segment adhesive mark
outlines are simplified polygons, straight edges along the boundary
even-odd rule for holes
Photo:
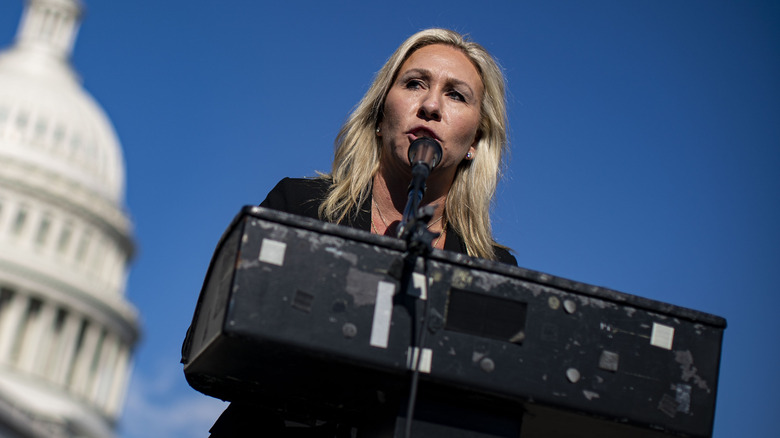
[[[422,274],[414,272],[416,273],[412,273],[413,289],[410,294],[422,300],[427,300],[427,291],[426,276]]]
[[[422,348],[422,354],[419,358],[419,368],[420,372],[427,373],[431,373],[432,355],[432,350],[428,348]],[[418,362],[418,356],[420,352],[419,347],[410,347],[407,351],[407,367],[414,371]]]
[[[607,350],[603,350],[600,356],[599,363],[599,368],[609,371],[614,372],[618,371],[619,361],[619,353],[613,352]]]
[[[673,419],[678,411],[679,405],[676,400],[667,394],[664,394],[658,404],[658,409]]]
[[[389,340],[389,334],[392,317],[393,303],[393,297],[395,290],[395,285],[392,283],[381,281],[378,284],[377,289],[373,320],[370,341],[371,346],[382,348],[387,348]]]
[[[291,303],[293,308],[297,309],[306,313],[311,313],[313,303],[314,299],[314,296],[305,292],[298,290],[295,294]]]
[[[591,391],[587,390],[583,390],[583,395],[590,401],[594,399],[595,398],[600,398],[600,396],[598,393]]]
[[[286,244],[283,242],[264,238],[262,242],[259,257],[259,261],[279,266],[283,266],[286,249]]]
[[[678,404],[678,411],[688,414],[690,410],[691,400],[691,394],[692,386],[685,384],[676,384],[675,387],[675,399]]]
[[[470,281],[474,286],[486,291],[493,290],[502,284],[511,281],[508,277],[501,276],[475,270],[471,272],[472,277]]]
[[[451,281],[452,287],[459,288],[463,289],[470,285],[473,279],[472,278],[468,271],[459,269],[453,272],[452,280]]]
[[[381,282],[383,277],[362,271],[351,267],[347,273],[346,282],[346,292],[353,297],[353,302],[356,307],[374,304],[377,298],[376,289],[376,285]]]
[[[674,336],[674,328],[666,325],[660,324],[654,322],[652,328],[651,337],[650,341],[651,345],[669,350],[673,349],[672,348]]]
[[[358,258],[356,254],[348,252],[343,251],[335,247],[326,247],[325,250],[326,252],[330,253],[337,258],[340,258],[348,261],[353,266],[357,264]]]
[[[706,381],[697,374],[697,368],[693,365],[694,359],[692,353],[688,350],[683,351],[675,351],[675,361],[679,363],[682,372],[681,379],[685,382],[692,380],[694,385],[701,389],[706,390],[709,394],[710,390]]]

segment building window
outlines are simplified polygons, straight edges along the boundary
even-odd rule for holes
[[[65,128],[61,125],[57,125],[54,130],[53,133],[53,145],[55,148],[61,145],[65,138]]]
[[[82,137],[77,133],[71,138],[70,145],[70,150],[69,157],[72,159],[78,159],[82,151],[83,144]]]
[[[45,118],[40,117],[36,121],[34,129],[33,141],[38,145],[44,144],[47,131],[47,122]]]
[[[17,115],[15,121],[17,133],[21,136],[24,135],[29,122],[29,114],[25,110],[21,110]]]
[[[79,241],[76,252],[75,256],[76,262],[82,262],[85,260],[90,244],[92,237],[90,231],[84,231]]]
[[[47,240],[51,227],[51,219],[48,215],[44,215],[41,220],[35,238],[35,244],[40,247],[44,246]]]
[[[24,229],[27,220],[28,214],[27,208],[25,206],[21,206],[17,213],[16,217],[12,225],[11,232],[13,236],[17,236],[21,235]]]
[[[57,243],[57,252],[60,254],[64,254],[67,250],[71,240],[73,232],[73,225],[70,221],[66,221],[63,225]]]

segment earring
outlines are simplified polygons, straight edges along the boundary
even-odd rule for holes
[[[377,136],[378,135],[381,133],[381,127],[377,126],[375,131]]]
[[[469,160],[471,160],[473,156],[472,152],[468,152],[466,155],[466,159]]]

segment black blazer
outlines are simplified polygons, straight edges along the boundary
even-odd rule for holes
[[[266,198],[260,205],[264,207],[312,218],[319,219],[318,208],[325,198],[330,184],[327,180],[320,178],[305,179],[301,178],[284,178],[269,192]],[[348,215],[346,222],[341,224],[366,231],[370,231],[371,223],[371,208],[372,198],[369,196],[360,208],[357,215]],[[448,233],[445,242],[444,250],[466,254],[467,250],[464,241],[458,233]],[[498,261],[517,266],[517,261],[506,249],[496,246],[494,250]]]

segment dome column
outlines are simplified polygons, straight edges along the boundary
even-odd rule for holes
[[[0,312],[0,361],[5,364],[11,364],[11,352],[13,347],[16,342],[16,338],[19,334],[19,329],[29,301],[25,295],[15,290],[6,289],[11,295],[9,302],[5,303],[4,307]]]
[[[31,374],[35,373],[37,366],[41,361],[44,351],[50,347],[48,332],[54,324],[54,319],[56,315],[55,308],[49,301],[42,301],[39,310],[34,314],[30,314],[31,319],[29,320],[27,332],[21,341],[19,359],[19,368]]]
[[[69,385],[73,393],[79,396],[85,396],[89,378],[91,372],[90,368],[96,354],[101,330],[93,324],[89,324],[84,335],[83,343],[75,361],[72,372],[72,377]]]
[[[106,409],[110,415],[116,415],[121,411],[127,380],[127,375],[128,365],[130,360],[128,347],[124,343],[120,343],[113,379],[106,405]]]
[[[52,373],[54,383],[62,387],[66,386],[67,377],[73,365],[76,348],[77,338],[81,322],[81,318],[72,312],[68,311],[63,329],[63,334],[57,356],[58,359]]]
[[[101,347],[99,356],[97,359],[97,365],[92,375],[88,399],[102,410],[105,409],[105,403],[114,369],[117,347],[117,339],[109,334],[104,337]]]

